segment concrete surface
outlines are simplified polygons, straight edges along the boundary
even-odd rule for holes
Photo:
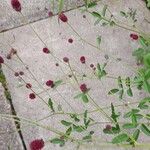
[[[23,15],[27,18],[29,22],[32,22],[43,19],[48,17],[48,12],[51,11],[55,14],[54,15],[58,13],[58,1],[60,0],[27,0],[29,1],[24,0],[20,0],[22,7],[22,11]],[[10,0],[2,0],[0,4],[0,32],[8,29],[17,27],[21,25],[26,24],[26,22],[23,18],[21,14],[16,12],[12,9],[10,4]],[[66,11],[83,5],[83,0],[65,0],[64,11]]]
[[[16,130],[16,128],[14,124],[14,121],[12,120],[7,120],[3,118],[0,118],[0,150],[6,150],[10,149],[15,150],[23,150],[23,148],[21,142],[21,141]],[[4,95],[4,91],[2,86],[0,83],[0,113],[3,114],[11,114],[11,111],[10,106]]]
[[[79,100],[74,100],[73,97],[79,92],[79,88],[77,84],[73,82],[73,78],[70,79],[66,76],[71,73],[68,67],[63,62],[59,62],[60,67],[55,66],[56,61],[52,55],[47,55],[42,52],[44,45],[33,31],[32,28],[37,32],[39,36],[56,57],[62,60],[63,57],[67,56],[70,60],[71,66],[79,73],[78,77],[79,83],[86,83],[91,89],[90,94],[101,107],[110,106],[111,101],[115,104],[122,104],[122,102],[118,101],[115,96],[107,96],[108,91],[116,86],[116,81],[109,78],[104,78],[101,83],[94,79],[86,78],[82,81],[82,75],[92,73],[88,66],[92,63],[96,64],[97,62],[102,63],[106,61],[103,55],[108,54],[110,58],[106,69],[109,75],[117,77],[120,75],[125,78],[127,76],[133,77],[135,73],[133,69],[136,65],[135,59],[132,56],[132,50],[138,47],[138,43],[136,41],[132,41],[129,36],[131,32],[115,27],[109,27],[93,26],[95,19],[86,13],[86,18],[83,18],[83,14],[78,10],[73,10],[66,13],[70,24],[74,27],[83,38],[96,46],[96,37],[102,35],[101,52],[81,40],[70,28],[66,23],[62,23],[58,24],[58,20],[57,16],[50,18],[17,28],[1,34],[0,39],[1,43],[0,47],[1,51],[1,55],[6,56],[10,50],[10,45],[17,50],[18,54],[35,76],[38,81],[46,89],[45,82],[50,79],[55,80],[62,79],[65,84],[58,87],[58,91],[50,89],[48,92],[42,92],[43,90],[32,77],[19,60],[15,57],[11,60],[5,60],[8,65],[15,71],[24,71],[25,75],[22,77],[26,82],[30,82],[33,86],[33,90],[37,93],[41,93],[40,95],[46,102],[50,96],[55,101],[54,105],[56,109],[58,104],[61,104],[64,111],[73,112],[68,103],[74,108],[74,111],[79,113],[87,109],[92,110],[96,108],[90,103],[84,104]],[[25,87],[24,83],[14,76],[14,73],[5,66],[2,66],[8,82],[8,86],[11,92],[14,106],[19,116],[34,120],[38,120],[50,114],[49,110],[38,97],[34,100],[29,100],[28,96],[31,91]],[[138,20],[137,25],[142,30],[147,32],[150,31],[150,24],[146,22],[144,18],[150,17],[149,12],[140,0],[137,1],[128,0],[124,1],[104,1],[110,6],[110,9],[114,16],[120,19],[124,22],[128,22],[126,20],[121,18],[118,11],[124,10],[128,10],[129,7],[137,10],[137,18]],[[54,137],[55,134],[51,132],[38,127],[27,126],[27,124],[22,124],[22,131],[28,148],[31,141],[37,138],[42,138],[46,140]],[[64,118],[70,119],[68,116],[57,115],[40,121],[42,125],[54,127],[61,131],[65,130],[59,122]],[[96,129],[95,137],[100,134],[101,138],[99,142],[100,144],[104,140],[110,140],[112,136],[108,137],[101,132],[105,125],[105,124],[92,126],[89,130]],[[134,89],[134,97],[130,98],[125,96],[124,98],[126,102],[134,102],[146,95]],[[101,122],[105,122],[108,120],[102,114],[94,113],[89,116],[95,120]],[[49,143],[48,142],[44,149],[45,150],[54,149],[59,150],[60,148]],[[87,66],[80,64],[79,59],[83,54],[86,58],[87,62]],[[62,149],[69,150],[75,149],[76,145],[69,143]],[[118,110],[122,113],[128,109],[125,105]],[[149,139],[142,136],[140,141],[149,142]],[[115,61],[110,57],[121,58],[122,61]],[[72,44],[68,43],[68,38],[72,38],[74,41]],[[96,9],[102,9],[102,6],[100,2]],[[98,150],[99,148],[93,147],[90,149]],[[105,111],[110,114],[110,110],[108,109]],[[117,148],[110,147],[111,150]],[[86,149],[84,146],[80,149]],[[107,148],[100,148],[102,149],[109,149]]]

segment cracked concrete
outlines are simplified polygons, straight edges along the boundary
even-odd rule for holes
[[[23,150],[23,149],[20,138],[19,137],[15,126],[14,123],[13,119],[11,120],[7,120],[3,118],[0,117],[0,150],[6,150],[10,149],[15,150]],[[11,110],[9,102],[7,101],[4,95],[4,90],[1,84],[0,85],[0,113],[3,114],[10,114],[11,116]]]
[[[48,94],[41,89],[39,85],[28,72],[15,56],[12,60],[5,60],[8,65],[16,71],[23,71],[24,73],[23,79],[33,85],[33,89],[47,102],[50,94],[55,103],[55,110],[58,104],[62,105],[65,111],[71,112],[72,110],[66,101],[74,107],[75,111],[79,113],[86,109],[94,110],[94,106],[89,104],[84,105],[81,101],[72,99],[79,91],[79,87],[74,83],[72,79],[66,77],[66,74],[69,75],[70,71],[63,62],[59,62],[60,67],[55,66],[56,60],[57,59],[50,55],[43,54],[42,50],[45,45],[38,38],[33,31],[32,28],[36,31],[42,40],[53,53],[58,58],[61,60],[65,56],[69,57],[71,65],[78,73],[78,78],[80,83],[84,83],[80,75],[87,74],[91,74],[91,69],[87,67],[92,63],[96,64],[97,62],[102,63],[106,61],[104,57],[105,54],[111,55],[116,58],[121,58],[122,62],[114,61],[111,57],[106,69],[108,73],[116,77],[120,75],[124,77],[129,76],[133,76],[135,72],[130,68],[137,67],[135,60],[132,56],[132,50],[140,45],[135,41],[131,41],[129,36],[131,32],[115,27],[109,28],[111,27],[93,26],[95,19],[85,12],[86,18],[83,18],[83,14],[78,10],[73,10],[66,13],[70,24],[88,41],[95,45],[96,45],[96,37],[100,35],[102,36],[101,50],[105,51],[99,51],[84,42],[71,30],[67,24],[63,23],[58,24],[58,20],[57,16],[43,20],[11,30],[0,35],[0,42],[1,40],[0,49],[1,54],[5,57],[10,50],[10,45],[17,50],[18,54],[35,76],[39,83],[46,89],[45,82],[49,79],[55,80],[62,79],[65,84],[58,87],[58,91],[49,89]],[[60,120],[65,118],[70,119],[68,116],[52,116],[51,118],[41,119],[50,114],[49,109],[42,103],[41,99],[37,97],[36,100],[31,101],[28,96],[31,91],[25,87],[25,84],[15,77],[13,72],[3,65],[3,69],[7,79],[14,106],[19,116],[34,120],[40,120],[41,125],[52,126],[62,131],[66,129],[59,124]],[[137,20],[138,18],[137,26],[144,31],[150,31],[150,25],[145,20],[145,18],[149,19],[150,15],[144,4],[139,0],[135,2],[131,0],[119,1],[108,1],[106,3],[110,6],[110,10],[114,16],[118,18],[123,22],[127,22],[126,20],[121,18],[119,14],[119,10],[126,10],[130,7],[137,10]],[[115,97],[107,95],[108,91],[116,85],[116,81],[109,79],[103,79],[102,82],[93,79],[85,78],[86,85],[91,88],[90,93],[92,96],[100,106],[110,106],[111,101],[115,104],[123,104],[119,101],[117,101]],[[50,138],[54,137],[55,134],[42,128],[29,125],[22,123],[22,131],[29,150],[29,143],[36,138],[42,138],[46,141]],[[123,97],[128,99],[130,103],[145,96],[145,94],[138,91],[139,90],[134,89],[134,96],[133,98]],[[104,116],[94,113],[89,116],[92,117],[96,120],[102,122],[106,122],[107,120]],[[87,62],[87,66],[79,65],[79,59],[82,55],[86,56]],[[100,126],[96,125],[90,128],[90,130],[97,128],[95,139],[105,125],[104,124]],[[62,149],[66,150],[71,150],[76,148],[76,144],[68,143]],[[47,142],[44,150],[54,149],[58,150],[62,148],[57,147]],[[149,142],[149,139],[142,136],[141,137],[140,141]],[[111,138],[101,133],[102,139],[108,140]],[[124,106],[119,109],[121,113],[128,108]],[[68,38],[72,38],[74,41],[72,44],[68,43]],[[98,150],[100,147],[91,147],[90,150]],[[100,2],[96,9],[103,9]],[[80,148],[82,149],[86,149],[87,145]],[[118,149],[110,146],[111,150]],[[111,113],[108,108],[106,112]],[[100,148],[103,150],[108,148]],[[118,148],[120,150],[125,148]]]

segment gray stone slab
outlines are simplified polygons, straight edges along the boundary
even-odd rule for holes
[[[57,16],[50,18],[3,33],[0,37],[1,45],[0,44],[1,54],[5,57],[10,50],[10,45],[17,50],[18,54],[35,76],[39,83],[46,89],[45,82],[50,79],[55,80],[62,79],[65,84],[58,87],[58,91],[50,89],[46,92],[42,92],[43,90],[19,61],[15,55],[12,60],[5,60],[8,65],[15,71],[24,71],[25,75],[22,76],[25,81],[30,82],[33,86],[33,88],[46,102],[50,96],[54,101],[55,107],[56,109],[58,104],[61,104],[64,111],[71,112],[73,111],[68,103],[74,108],[75,112],[79,113],[87,109],[93,110],[95,108],[93,104],[89,103],[85,105],[81,101],[72,99],[79,92],[79,88],[77,84],[72,81],[74,80],[67,77],[70,73],[69,68],[61,61],[59,63],[60,67],[55,67],[56,59],[62,60],[64,56],[69,57],[71,66],[75,69],[78,75],[79,83],[86,83],[90,89],[91,87],[90,94],[101,107],[110,106],[111,101],[115,104],[123,104],[115,98],[117,97],[107,95],[108,91],[116,86],[116,81],[108,78],[102,80],[102,82],[95,80],[93,74],[91,79],[89,78],[82,79],[82,74],[92,74],[92,70],[88,67],[92,63],[96,64],[97,62],[104,63],[105,61],[104,55],[107,54],[116,58],[120,58],[123,60],[119,62],[110,58],[106,69],[109,75],[117,77],[120,75],[124,77],[129,76],[134,76],[135,73],[133,69],[136,65],[135,59],[132,56],[132,50],[139,46],[137,42],[130,39],[130,32],[116,27],[108,28],[109,27],[93,26],[95,19],[86,13],[86,18],[83,18],[83,14],[78,10],[74,10],[67,13],[69,22],[79,33],[85,39],[96,46],[96,37],[102,35],[101,52],[81,40],[71,29],[66,23],[58,23],[58,19]],[[59,121],[66,118],[70,119],[69,117],[60,115],[49,117],[51,118],[41,119],[50,114],[49,110],[46,105],[44,105],[41,99],[37,97],[36,100],[31,100],[27,97],[31,91],[25,87],[25,84],[15,77],[13,72],[3,65],[3,69],[6,75],[8,81],[8,85],[12,96],[14,105],[18,115],[33,120],[43,119],[39,122],[45,126],[55,127],[61,131],[66,129],[60,125]],[[137,20],[138,18],[137,26],[144,31],[150,31],[150,25],[143,19],[149,17],[149,12],[140,0],[136,1],[129,0],[125,1],[108,1],[108,4],[112,13],[123,22],[127,22],[119,16],[119,10],[128,10],[128,7],[137,8]],[[55,134],[42,128],[28,125],[25,122],[22,126],[22,129],[28,148],[31,141],[38,138],[42,138],[46,141],[50,138],[54,137]],[[108,140],[112,137],[108,137],[101,132],[105,125],[106,124],[93,126],[98,131],[94,134],[96,139],[100,133],[101,138],[99,142],[100,144],[104,140]],[[125,97],[126,101],[133,102],[146,95],[134,89],[134,97],[131,98]],[[42,52],[42,48],[46,46],[39,39],[33,31],[32,28],[36,31],[41,39],[56,57],[54,58],[51,54],[47,55]],[[94,113],[89,115],[97,121],[102,122],[108,121],[102,114]],[[47,142],[44,150],[54,149],[56,150],[60,148]],[[76,148],[75,144],[67,143],[63,149],[71,150]],[[80,64],[79,59],[83,54],[87,60],[87,66]],[[124,106],[119,109],[121,113],[128,109]],[[100,2],[96,9],[102,9],[103,6]],[[72,44],[67,41],[71,37],[74,41]],[[150,140],[142,137],[143,142],[147,142]],[[106,109],[105,111],[110,114],[110,109]],[[93,150],[96,150],[100,148],[93,147]],[[86,149],[85,147],[81,147],[81,149]],[[117,149],[113,147],[109,149]],[[88,130],[92,130],[92,126],[91,128]]]
[[[48,12],[51,11],[52,11],[54,15],[58,13],[58,1],[60,0],[31,0],[25,1],[27,0],[21,0],[22,10],[23,15],[27,18],[29,22],[33,22],[48,17]],[[20,26],[27,23],[23,18],[21,14],[16,12],[12,9],[10,4],[10,0],[2,0],[1,4],[0,5],[0,32],[3,31]],[[64,11],[66,11],[83,5],[83,0],[65,0]]]
[[[7,120],[3,118],[0,118],[0,150],[6,150],[10,149],[15,150],[23,150],[23,149],[20,138],[18,135],[16,128],[14,124],[14,121],[12,120]],[[0,83],[0,113],[3,114],[10,114],[11,116],[11,111],[10,106],[4,95],[4,91],[2,86]]]

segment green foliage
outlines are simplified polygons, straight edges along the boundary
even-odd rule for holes
[[[108,74],[106,72],[105,69],[105,68],[107,64],[108,63],[105,63],[101,66],[98,62],[96,70],[96,76],[100,79]]]
[[[53,112],[55,111],[53,106],[53,102],[52,102],[51,98],[49,98],[48,103],[48,105]]]
[[[112,143],[115,144],[121,143],[127,141],[129,138],[127,134],[123,133],[124,134],[120,134],[115,137],[112,139]]]

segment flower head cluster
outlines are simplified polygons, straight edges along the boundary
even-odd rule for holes
[[[20,4],[19,0],[11,0],[11,4],[14,10],[20,12],[21,12],[21,2]]]
[[[44,147],[44,143],[43,139],[35,139],[37,140],[33,140],[30,144],[30,149],[33,150],[40,150]]]

